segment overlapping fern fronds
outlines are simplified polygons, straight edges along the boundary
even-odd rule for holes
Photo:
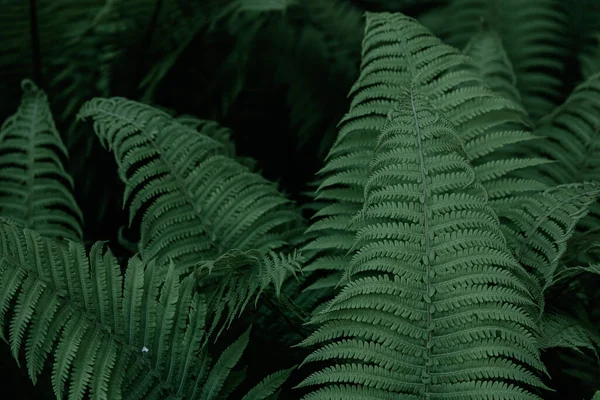
[[[554,187],[543,192],[525,196],[515,196],[499,213],[504,223],[502,227],[511,248],[522,265],[526,267],[535,278],[541,291],[548,289],[555,281],[557,274],[561,272],[561,258],[566,252],[568,240],[574,235],[576,226],[588,213],[591,205],[600,199],[600,184],[593,182],[588,182],[580,184],[567,184]],[[537,300],[543,303],[543,297]]]
[[[188,394],[196,389],[194,376],[200,378],[199,369],[202,365],[197,358],[204,332],[203,328],[205,309],[201,296],[193,295],[191,278],[180,281],[172,264],[164,282],[156,279],[154,262],[146,265],[136,258],[130,260],[124,282],[115,258],[102,243],[96,244],[88,255],[82,246],[73,242],[63,244],[0,221],[0,286],[2,334],[6,325],[10,328],[9,337],[13,354],[17,357],[21,345],[26,346],[26,359],[30,378],[35,382],[49,354],[54,356],[52,383],[56,398],[63,398],[67,380],[70,399],[82,398],[87,389],[96,398],[115,398],[154,398],[166,389],[160,381],[169,382],[174,393]],[[14,312],[8,309],[12,298],[17,300]],[[176,345],[166,347],[167,342]]]
[[[514,157],[510,152],[502,153],[507,146],[533,139],[526,112],[519,104],[494,92],[488,85],[472,60],[453,48],[444,44],[415,20],[402,14],[367,14],[361,73],[351,91],[352,101],[349,113],[340,121],[338,137],[329,155],[327,164],[321,171],[323,178],[316,199],[328,203],[314,215],[319,219],[311,225],[308,232],[317,236],[305,249],[319,254],[305,271],[332,270],[342,271],[348,260],[344,255],[350,248],[356,231],[348,226],[350,219],[360,210],[363,197],[363,187],[375,142],[389,109],[406,82],[414,79],[434,104],[457,128],[467,157],[474,166],[476,174],[492,199],[500,200],[516,193],[545,188],[543,184],[533,179],[517,179],[512,175],[515,170],[545,163],[543,158]],[[313,288],[330,288],[338,282],[331,276],[328,286],[319,281]]]
[[[300,386],[319,385],[305,399],[380,398],[481,399],[493,392],[496,399],[537,398],[534,387],[545,387],[537,375],[543,369],[535,337],[536,328],[530,311],[533,304],[531,295],[519,277],[522,269],[508,250],[496,216],[487,204],[485,191],[465,157],[456,131],[449,121],[439,114],[415,87],[403,92],[378,138],[365,187],[365,202],[356,220],[359,227],[350,268],[354,278],[324,310],[313,317],[312,322],[321,325],[303,344],[320,346],[305,361],[336,361],[330,366],[321,368],[306,379]]]
[[[213,366],[206,345],[205,321],[207,312],[204,296],[195,293],[194,276],[182,278],[171,262],[166,275],[160,273],[154,260],[146,264],[137,257],[130,259],[124,279],[116,259],[103,243],[96,243],[88,254],[82,246],[74,242],[60,243],[0,220],[0,333],[5,340],[5,326],[9,327],[8,337],[14,357],[19,361],[19,351],[24,345],[29,376],[35,383],[48,357],[53,356],[52,384],[56,398],[82,399],[88,391],[94,399],[150,399],[177,398],[206,400],[225,397],[233,388],[224,385],[232,369],[238,362],[248,342],[249,330],[222,353]],[[268,377],[250,392],[257,396],[252,399],[263,399],[275,391],[291,371],[279,371]],[[16,300],[16,307],[10,308],[11,300]]]
[[[217,330],[218,325],[222,325],[217,334],[218,335],[227,327],[241,314],[253,298],[255,306],[261,294],[268,288],[272,286],[276,296],[280,295],[282,286],[285,280],[300,271],[302,258],[299,254],[280,254],[273,252],[266,253],[255,250],[245,251],[231,250],[213,261],[199,263],[196,269],[195,276],[199,283],[201,288],[213,285],[217,286],[211,300],[211,309],[214,313],[210,334]]]

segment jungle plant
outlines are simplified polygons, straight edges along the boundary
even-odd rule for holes
[[[558,0],[500,1],[462,0],[431,2],[427,11],[410,1],[159,1],[88,0],[38,1],[4,5],[12,20],[0,28],[9,40],[0,43],[1,84],[13,93],[22,69],[20,105],[9,96],[2,100],[12,108],[0,129],[0,334],[13,358],[48,398],[66,399],[428,399],[433,400],[524,399],[599,397],[600,254],[598,137],[600,130],[600,69],[595,21],[563,7]],[[274,172],[268,156],[291,162],[307,158],[298,183]],[[262,105],[265,114],[256,133],[243,128]],[[200,48],[207,50],[206,63],[194,68],[190,54]],[[302,155],[287,158],[282,143]],[[23,44],[22,32],[31,33],[31,49]],[[23,52],[31,52],[33,62],[25,67]],[[576,55],[568,43],[579,37]],[[314,178],[313,164],[321,164]]]

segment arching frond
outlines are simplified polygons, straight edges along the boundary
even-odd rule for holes
[[[465,157],[457,133],[449,121],[439,114],[416,88],[403,91],[378,139],[365,187],[365,203],[355,222],[360,226],[354,245],[351,270],[355,277],[322,312],[314,316],[312,322],[321,325],[303,344],[320,346],[305,361],[335,361],[334,365],[321,368],[306,379],[300,386],[320,385],[305,399],[346,399],[351,393],[359,398],[462,399],[481,399],[492,393],[499,399],[539,399],[530,388],[544,386],[536,374],[543,370],[535,337],[536,328],[529,310],[533,304],[525,285],[519,278],[523,273],[521,267],[510,254],[495,214],[487,204],[485,191]]]
[[[535,173],[539,180],[555,185],[579,182],[583,180],[594,181],[600,181],[600,151],[600,72],[591,76],[584,82],[577,86],[565,102],[550,114],[539,121],[536,128],[536,133],[541,139],[525,144],[527,155],[533,155],[547,158],[556,162],[535,168]]]
[[[523,176],[533,177],[551,185],[567,184],[585,181],[600,182],[600,72],[591,76],[584,82],[575,88],[566,101],[551,114],[539,121],[536,132],[542,139],[525,144],[522,148],[522,152],[527,156],[536,156],[543,157],[556,161],[550,164],[540,165],[532,171],[524,171]],[[596,202],[591,206],[589,215],[582,219],[579,224],[580,232],[575,235],[572,240],[574,246],[580,246],[584,243],[591,243],[594,236],[592,232],[600,230],[600,203]]]
[[[20,106],[16,113],[7,119],[0,129],[0,217],[10,218],[26,228],[33,229],[46,236],[78,240],[82,239],[82,215],[73,195],[73,183],[71,177],[65,172],[64,165],[67,158],[67,151],[55,126],[46,94],[30,80],[24,80],[22,84],[23,94]]]
[[[227,151],[221,143],[182,125],[165,113],[151,107],[121,98],[91,100],[83,106],[79,113],[79,118],[93,118],[95,131],[103,143],[114,152],[122,179],[127,184],[123,202],[130,208],[130,221],[139,214],[141,218],[141,233],[140,250],[144,259],[171,257],[179,268],[188,269],[201,260],[210,260],[230,249],[248,250],[253,249],[266,250],[283,245],[301,221],[299,214],[273,185],[225,155]]]

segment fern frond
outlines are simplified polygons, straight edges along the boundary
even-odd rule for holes
[[[300,386],[323,385],[323,389],[315,389],[306,399],[341,399],[353,392],[362,398],[479,399],[493,392],[497,399],[539,398],[531,392],[531,386],[545,387],[536,374],[544,370],[534,335],[537,327],[527,309],[534,305],[526,287],[519,278],[523,270],[509,252],[495,214],[487,204],[485,191],[465,157],[456,131],[450,122],[437,112],[423,95],[412,88],[403,92],[378,139],[365,188],[365,202],[357,221],[361,225],[356,238],[350,272],[356,276],[323,311],[313,317],[312,322],[322,324],[303,344],[321,346],[307,360],[336,361],[335,365],[323,368],[308,377]]]
[[[194,389],[189,379],[200,364],[195,353],[199,350],[204,331],[205,307],[200,296],[192,294],[191,277],[180,281],[172,264],[164,282],[159,282],[156,278],[154,262],[145,265],[135,258],[130,261],[125,279],[125,286],[116,260],[101,242],[94,245],[88,256],[82,246],[74,242],[64,244],[0,221],[0,323],[10,323],[9,341],[16,359],[22,342],[26,344],[26,359],[30,377],[35,382],[49,354],[54,356],[52,383],[57,398],[63,398],[66,382],[69,382],[68,399],[81,399],[88,387],[95,398],[131,398],[151,398],[150,393],[161,393],[181,386],[182,395]],[[13,310],[8,309],[13,298],[17,305]]]
[[[561,258],[565,253],[568,241],[574,233],[577,223],[587,215],[590,206],[600,198],[600,186],[596,183],[575,184],[560,185],[540,193],[526,196],[516,196],[498,212],[503,221],[503,228],[506,237],[517,258],[530,272],[537,280],[541,289],[545,290],[553,284]]]
[[[165,275],[160,272],[154,260],[146,264],[136,256],[130,260],[124,280],[116,259],[103,243],[95,243],[88,255],[81,244],[58,242],[34,232],[0,220],[0,332],[5,341],[5,325],[9,326],[8,343],[17,362],[20,348],[24,346],[29,376],[35,383],[48,357],[53,354],[52,385],[57,398],[82,399],[88,390],[93,398],[128,399],[157,399],[172,398],[205,400],[223,398],[223,386],[248,343],[249,329],[222,353],[213,366],[207,350],[205,323],[207,312],[204,296],[196,293],[193,276],[182,277],[171,262]],[[262,392],[278,387],[286,379],[280,374],[269,380]]]
[[[516,88],[516,77],[511,62],[507,55],[503,46],[502,41],[498,33],[485,24],[470,40],[465,47],[463,52],[471,57],[476,66],[481,73],[488,84],[493,90],[518,103],[521,102],[520,94]]]
[[[262,400],[266,399],[277,391],[281,385],[285,382],[293,370],[293,368],[290,369],[278,371],[266,377],[257,385],[248,392],[241,400]]]
[[[536,134],[542,139],[525,144],[528,155],[534,155],[548,158],[557,162],[535,168],[535,173],[541,181],[554,185],[572,183],[583,181],[600,181],[599,165],[600,133],[599,135],[600,119],[599,113],[600,107],[600,72],[593,75],[584,82],[575,88],[566,101],[550,114],[539,121],[536,127]]]
[[[254,250],[246,251],[232,250],[222,255],[214,261],[200,263],[195,269],[196,278],[201,288],[211,281],[216,281],[217,288],[214,292],[210,307],[215,314],[210,333],[211,334],[222,324],[217,336],[237,318],[244,310],[250,301],[255,297],[255,306],[261,294],[272,285],[278,297],[285,279],[299,271],[302,258],[297,254],[284,255],[273,252],[266,253]]]
[[[524,2],[520,0],[452,0],[446,11],[446,17],[453,24],[447,24],[448,32],[447,43],[462,48],[478,30],[482,18],[499,34],[514,68],[517,79],[517,85],[524,104],[532,119],[536,120],[550,112],[561,101],[562,82],[561,78],[565,67],[565,58],[568,54],[568,17],[558,0],[536,0]]]
[[[546,349],[556,347],[568,348],[580,352],[583,348],[591,350],[598,359],[597,349],[600,344],[600,336],[596,333],[586,329],[581,323],[580,319],[565,314],[554,310],[546,312],[539,322],[541,335],[539,339],[540,345],[542,349]]]
[[[181,269],[190,268],[199,261],[214,259],[230,249],[247,250],[251,249],[268,250],[286,244],[291,234],[302,223],[299,214],[273,185],[226,156],[226,150],[221,143],[182,125],[168,115],[151,107],[121,98],[92,99],[81,108],[79,119],[93,118],[95,131],[105,146],[113,150],[122,179],[126,185],[124,200],[130,210],[130,223],[138,214],[141,218],[141,255],[146,259],[171,257]]]
[[[347,264],[346,252],[351,248],[356,230],[349,225],[350,221],[361,208],[364,184],[378,134],[395,99],[408,82],[414,81],[431,100],[435,108],[439,110],[456,126],[466,154],[489,193],[500,197],[532,188],[531,181],[517,180],[511,176],[514,170],[537,164],[539,160],[515,160],[509,152],[506,157],[501,152],[509,145],[533,139],[525,111],[516,103],[492,91],[483,80],[480,73],[467,56],[444,44],[416,21],[402,14],[368,13],[363,46],[363,55],[360,76],[351,90],[352,101],[350,110],[340,123],[338,137],[329,155],[327,164],[320,172],[323,178],[316,198],[328,204],[315,214],[316,220],[308,230],[317,237],[304,248],[308,257],[309,251],[316,255],[307,268],[315,270],[328,263],[342,267]]]
[[[30,80],[24,80],[22,84],[23,94],[20,106],[16,113],[7,119],[0,129],[0,216],[12,219],[24,227],[35,230],[44,235],[59,238],[82,240],[82,214],[73,195],[73,183],[63,166],[68,156],[66,149],[55,126],[46,94]]]
[[[524,144],[521,151],[527,156],[533,156],[546,157],[556,162],[537,166],[533,172],[523,171],[521,176],[532,177],[550,185],[570,184],[585,181],[600,182],[600,72],[593,75],[584,82],[575,88],[566,101],[551,114],[540,120],[535,133],[543,139]],[[591,206],[589,215],[582,219],[578,226],[583,231],[574,236],[573,241],[577,246],[583,242],[590,242],[592,236],[584,231],[600,229],[600,204],[596,202]]]

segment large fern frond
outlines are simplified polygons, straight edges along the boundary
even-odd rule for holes
[[[55,126],[46,94],[29,79],[22,82],[23,95],[18,111],[6,120],[0,129],[0,216],[14,220],[24,227],[35,230],[44,235],[59,238],[82,240],[82,214],[73,196],[73,183],[63,166],[67,158],[67,151]]]
[[[316,199],[328,203],[315,214],[316,220],[307,232],[317,236],[304,250],[318,253],[305,271],[343,270],[348,261],[345,255],[352,245],[356,230],[348,226],[350,219],[360,210],[363,199],[363,188],[376,139],[390,108],[407,81],[415,80],[432,102],[457,128],[468,158],[474,164],[476,173],[492,198],[502,198],[514,193],[544,188],[542,184],[532,179],[526,180],[510,177],[514,170],[545,162],[541,159],[520,159],[502,155],[501,151],[507,146],[534,138],[529,127],[525,111],[516,103],[493,92],[485,83],[480,72],[468,58],[457,50],[443,43],[415,20],[402,14],[368,13],[367,19],[360,76],[351,90],[352,101],[350,110],[339,124],[338,138],[329,155],[327,164],[321,171],[323,178]],[[336,279],[331,277],[328,287],[335,286]],[[324,288],[321,284],[312,288]]]
[[[248,344],[249,330],[225,350],[213,365],[208,352],[205,325],[207,310],[204,297],[196,292],[193,276],[182,278],[172,262],[166,274],[160,273],[155,262],[144,263],[136,256],[130,260],[124,280],[116,259],[103,243],[96,243],[88,254],[80,244],[58,242],[4,221],[0,221],[0,333],[5,341],[5,325],[9,327],[8,341],[15,359],[19,362],[19,350],[24,347],[29,376],[35,383],[48,357],[53,354],[52,386],[57,399],[83,399],[86,393],[97,399],[157,399],[172,398],[210,400],[226,398],[224,384]],[[280,371],[253,390],[264,397],[282,384],[290,371]]]
[[[171,257],[182,269],[190,268],[199,261],[210,260],[231,249],[248,250],[253,248],[266,250],[283,245],[301,221],[299,214],[277,190],[275,186],[224,155],[227,151],[221,143],[182,125],[167,114],[151,107],[121,98],[91,100],[83,106],[79,113],[79,118],[93,118],[95,131],[105,146],[114,152],[121,178],[126,184],[124,199],[130,210],[130,223],[137,216],[141,217],[140,248],[143,259]]]
[[[456,130],[415,88],[403,92],[378,140],[365,189],[365,203],[356,221],[360,225],[350,268],[356,276],[329,305],[325,311],[313,317],[313,322],[323,324],[303,344],[320,346],[305,361],[336,361],[335,365],[321,369],[307,378],[300,386],[325,385],[305,397],[309,399],[345,399],[352,395],[358,398],[463,399],[481,399],[491,394],[498,399],[538,398],[530,388],[544,385],[535,374],[543,369],[534,335],[535,325],[528,310],[533,304],[527,289],[520,280],[521,268],[508,250],[496,216],[487,204],[485,191],[475,178],[475,173],[466,160]]]

